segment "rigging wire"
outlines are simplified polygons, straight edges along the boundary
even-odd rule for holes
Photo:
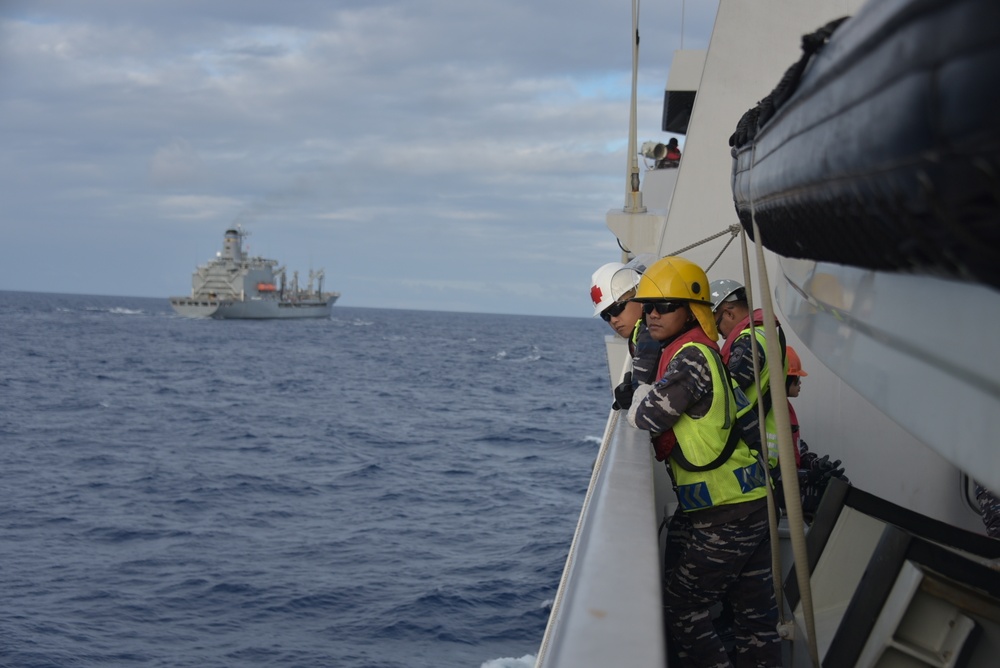
[[[769,532],[771,544],[772,580],[779,619],[779,634],[784,640],[788,634],[787,630],[782,634],[782,629],[789,629],[785,615],[783,592],[780,575],[783,571],[780,553],[780,538],[778,530],[779,519],[772,484],[767,486],[767,502],[769,522]],[[753,286],[745,231],[741,236],[744,282],[744,289],[751,320],[751,356],[754,374],[755,387],[758,399],[764,396],[761,380],[761,368],[758,345],[756,345],[756,325],[753,324],[755,308],[753,300]],[[759,458],[764,469],[769,471],[770,452],[767,438],[766,417],[758,411],[759,432],[762,449]],[[768,350],[768,359],[774,359]]]
[[[717,262],[728,248],[731,243],[735,240],[742,230],[740,224],[733,224],[720,232],[705,238],[681,249],[671,252],[665,255],[680,255],[687,251],[697,247],[722,236],[728,233],[731,237],[712,261],[705,269],[706,274]]]

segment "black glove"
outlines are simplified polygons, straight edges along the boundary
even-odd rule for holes
[[[630,409],[635,388],[632,382],[632,372],[627,372],[624,377],[623,382],[614,389],[614,394],[615,400],[612,406],[614,410]]]
[[[781,511],[785,511],[785,505],[784,490],[782,482],[780,467],[776,466],[770,469],[770,476],[773,483],[773,493],[776,505]]]
[[[808,516],[814,515],[819,506],[826,488],[826,484],[807,484],[800,486],[802,512]]]
[[[810,450],[805,440],[800,438],[799,443],[800,462],[799,469],[809,469],[812,462],[818,458],[818,455]]]
[[[809,474],[812,480],[816,481],[823,480],[828,480],[831,478],[844,478],[843,474],[845,469],[841,467],[841,460],[835,460],[830,462],[828,454],[812,461],[809,466]]]

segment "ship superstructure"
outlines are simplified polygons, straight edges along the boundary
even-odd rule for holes
[[[829,167],[848,149],[892,167],[909,163],[885,156],[885,136],[874,143],[857,140],[875,118],[916,138],[903,147],[919,146],[920,133],[906,133],[905,113],[928,113],[947,132],[967,131],[978,139],[954,150],[988,148],[988,159],[970,160],[995,186],[968,216],[940,193],[972,193],[973,178],[932,179],[925,168],[915,174],[935,213],[958,234],[969,234],[953,223],[985,220],[967,251],[950,256],[965,264],[997,246],[988,242],[997,217],[995,124],[950,121],[950,115],[994,88],[965,73],[967,66],[995,79],[996,23],[993,3],[937,0],[871,0],[865,9],[858,0],[721,0],[708,51],[675,55],[667,84],[662,130],[686,137],[678,169],[649,169],[642,180],[627,178],[625,206],[608,212],[607,223],[623,251],[622,263],[642,254],[681,255],[705,268],[709,278],[737,278],[750,285],[750,269],[758,268],[752,293],[758,305],[773,294],[786,336],[810,370],[807,398],[796,406],[811,446],[845,462],[852,484],[832,481],[811,524],[786,516],[777,521],[774,566],[785,667],[993,667],[1000,648],[1000,542],[985,535],[980,510],[969,491],[972,478],[995,488],[1000,479],[993,426],[998,396],[996,360],[981,343],[1000,313],[997,287],[909,270],[894,272],[772,252],[748,243],[760,255],[754,264],[723,238],[746,240],[734,210],[734,154],[724,148],[743,114],[766,95],[813,42],[802,37],[841,17],[858,14],[854,35],[884,20],[885,34],[861,44],[888,55],[878,68],[859,58],[860,83],[842,84],[811,62],[805,72],[833,89],[818,105],[820,119],[836,122],[832,100],[868,117],[822,133],[837,150],[809,143],[796,164],[794,149],[768,155],[759,145],[751,154],[758,179],[740,171],[746,193],[764,181],[761,163],[792,180],[807,166],[824,168],[823,183],[838,185],[842,175]],[[648,436],[611,411],[535,667],[669,666],[661,596],[666,519],[677,500],[663,465],[653,461]],[[919,209],[902,196],[885,206],[867,205],[862,196],[896,191],[852,185],[856,211],[875,211],[894,221]],[[607,336],[609,395],[630,367],[625,339]],[[926,79],[932,92],[918,104],[862,106],[845,92],[863,93],[861,102],[881,101],[881,92],[918,91]],[[891,85],[872,85],[867,79],[918,60],[908,54],[932,55],[926,76],[896,76]],[[820,126],[790,117],[799,99],[784,90],[789,107],[779,128],[793,138]],[[966,24],[953,31],[960,48],[939,51],[954,11]],[[752,224],[772,193],[745,198]],[[930,236],[917,226],[898,239],[902,250]],[[936,166],[952,154],[928,151],[918,157]],[[849,233],[834,233],[861,248],[868,242]],[[658,160],[656,143],[649,142],[640,154]],[[993,30],[988,39],[973,42],[974,29]],[[847,49],[831,40],[828,56],[842,55]],[[629,41],[638,44],[635,3]],[[923,28],[918,40],[900,28]],[[794,228],[813,219],[798,213]],[[638,146],[630,136],[630,164]]]
[[[227,319],[321,318],[329,317],[332,306],[341,295],[337,292],[323,292],[324,270],[310,271],[307,285],[303,288],[299,286],[298,271],[293,272],[291,281],[287,280],[285,268],[275,260],[247,255],[243,241],[249,233],[239,225],[226,230],[222,249],[213,260],[196,268],[192,276],[192,291],[190,297],[171,297],[170,302],[175,311],[182,316]]]

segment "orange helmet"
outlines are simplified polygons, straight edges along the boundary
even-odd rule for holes
[[[801,361],[797,353],[791,346],[787,346],[786,349],[788,365],[789,368],[787,374],[789,376],[799,376],[803,377],[809,374],[802,369]]]

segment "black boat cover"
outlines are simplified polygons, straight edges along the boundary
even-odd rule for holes
[[[838,20],[803,38],[803,58],[789,69],[775,90],[744,115],[730,141],[733,157],[733,196],[742,223],[752,236],[751,215],[756,219],[764,246],[781,255],[889,271],[910,271],[987,284],[1000,290],[1000,3],[995,0],[869,0],[853,18]]]

